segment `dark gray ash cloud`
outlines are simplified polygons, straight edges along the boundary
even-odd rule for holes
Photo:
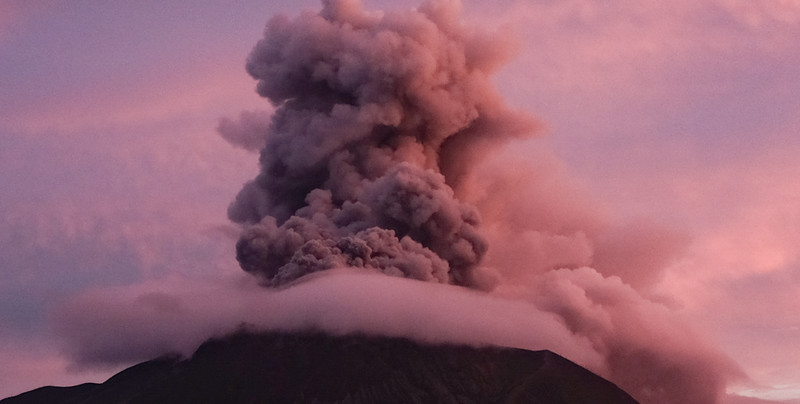
[[[513,46],[505,39],[464,27],[459,21],[458,2],[428,2],[415,11],[380,14],[365,13],[357,1],[326,1],[320,13],[307,12],[294,19],[278,16],[269,21],[264,38],[255,47],[247,60],[247,70],[258,82],[258,93],[270,101],[276,110],[267,129],[254,125],[252,117],[243,115],[238,126],[228,120],[221,123],[220,132],[246,148],[265,138],[260,157],[261,173],[243,188],[228,210],[229,218],[246,226],[237,246],[237,257],[243,269],[260,276],[268,285],[281,285],[312,272],[343,266],[374,268],[387,274],[434,282],[474,285],[472,271],[487,252],[487,239],[481,234],[478,210],[459,199],[458,186],[480,156],[509,139],[529,135],[537,125],[531,117],[507,107],[493,86],[489,76],[510,56]]]

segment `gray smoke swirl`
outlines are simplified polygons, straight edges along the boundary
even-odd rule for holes
[[[312,272],[343,266],[372,268],[388,274],[428,281],[472,285],[471,273],[487,251],[487,242],[480,232],[480,218],[475,208],[458,199],[457,188],[477,158],[505,140],[531,133],[536,124],[533,119],[508,107],[495,90],[489,76],[510,56],[512,45],[496,36],[468,29],[459,22],[460,5],[453,1],[427,2],[414,11],[377,14],[364,12],[359,2],[351,0],[326,1],[320,13],[305,12],[293,20],[281,15],[270,20],[264,36],[247,59],[247,70],[258,82],[257,91],[276,107],[268,129],[260,134],[265,140],[260,156],[261,173],[243,188],[228,210],[229,218],[246,226],[237,246],[237,257],[243,270],[260,275],[268,285],[280,285]]]

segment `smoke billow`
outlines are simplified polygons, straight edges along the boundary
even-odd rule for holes
[[[237,122],[228,118],[222,118],[217,128],[218,133],[227,141],[234,146],[251,151],[259,151],[264,145],[264,134],[268,131],[271,118],[271,114],[264,111],[243,111],[240,116]]]
[[[294,19],[274,17],[247,60],[247,70],[258,82],[257,91],[276,108],[269,125],[254,126],[252,116],[242,116],[239,124],[227,120],[219,128],[238,145],[262,144],[259,175],[242,189],[227,214],[245,227],[235,249],[240,266],[270,286],[286,285],[310,273],[345,267],[364,268],[395,276],[492,290],[495,295],[528,302],[531,312],[554,314],[578,340],[587,341],[605,361],[598,370],[646,403],[717,402],[728,377],[737,374],[736,366],[690,331],[665,307],[641,294],[660,279],[661,272],[685,244],[681,236],[646,221],[610,225],[559,173],[551,155],[531,149],[524,164],[488,153],[513,140],[533,134],[538,125],[532,117],[509,108],[494,88],[489,76],[508,59],[514,48],[507,38],[463,26],[457,1],[429,1],[414,11],[372,14],[363,11],[358,0],[328,0],[319,13],[307,12]],[[526,181],[518,168],[535,165],[538,172]],[[490,221],[482,227],[480,211]],[[470,173],[479,164],[484,172]]]
[[[258,93],[272,102],[273,114],[244,112],[238,121],[222,120],[218,129],[235,146],[260,151],[260,173],[240,191],[227,214],[244,228],[235,249],[240,266],[268,286],[293,286],[269,289],[218,285],[199,291],[181,286],[84,295],[61,307],[59,331],[72,343],[74,355],[87,363],[131,359],[132,345],[141,356],[166,349],[189,349],[210,336],[232,330],[241,320],[263,328],[290,330],[312,328],[341,333],[358,331],[444,342],[491,344],[557,351],[619,384],[642,403],[716,403],[724,393],[725,382],[739,371],[722,353],[688,328],[670,308],[650,297],[665,268],[686,243],[682,236],[644,220],[620,224],[606,219],[592,201],[574,187],[551,153],[528,143],[520,156],[499,147],[536,132],[536,120],[507,106],[493,86],[490,77],[514,51],[513,43],[498,34],[469,28],[460,22],[458,1],[431,1],[410,12],[366,13],[357,0],[328,0],[319,13],[306,12],[294,18],[274,17],[247,61],[247,70],[258,82]],[[206,297],[215,293],[222,299],[212,302]],[[131,335],[131,341],[120,341],[119,335]],[[440,284],[470,286],[480,291]]]
[[[507,40],[461,26],[457,1],[427,3],[415,11],[382,15],[363,12],[358,1],[326,1],[320,13],[307,12],[294,19],[275,17],[268,23],[265,38],[256,45],[247,62],[247,71],[258,80],[258,92],[276,107],[270,126],[262,132],[265,144],[260,157],[261,173],[242,190],[228,210],[230,219],[247,225],[237,245],[237,257],[243,269],[262,277],[269,285],[281,285],[312,272],[344,266],[372,268],[393,275],[434,282],[474,285],[471,273],[487,251],[487,239],[481,234],[478,211],[458,198],[458,186],[475,160],[489,147],[531,133],[535,120],[506,106],[494,88],[489,76],[513,51]],[[225,122],[226,133],[236,132],[229,122]]]

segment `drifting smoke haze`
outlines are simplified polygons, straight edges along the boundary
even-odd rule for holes
[[[247,71],[258,81],[257,92],[271,102],[270,112],[244,112],[238,120],[221,120],[218,130],[230,143],[248,150],[260,150],[260,173],[238,193],[227,214],[244,228],[236,246],[237,260],[265,289],[246,279],[213,286],[178,283],[166,288],[144,286],[139,290],[100,292],[83,295],[61,309],[58,328],[71,344],[71,352],[83,364],[144,359],[167,350],[190,351],[207,337],[228,332],[244,321],[266,329],[321,329],[336,333],[367,332],[442,342],[502,345],[555,351],[614,381],[643,403],[715,403],[722,397],[727,382],[741,374],[733,363],[683,323],[664,298],[650,292],[665,266],[681,252],[687,242],[679,232],[649,221],[616,224],[571,181],[554,156],[543,147],[519,156],[506,145],[538,133],[537,120],[505,104],[490,78],[513,54],[515,46],[504,31],[478,30],[461,22],[458,1],[431,1],[410,12],[369,13],[355,0],[325,1],[321,11],[274,17],[247,60]]]

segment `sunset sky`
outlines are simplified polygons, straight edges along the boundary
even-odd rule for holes
[[[462,1],[465,24],[495,27],[517,54],[493,76],[498,89],[509,104],[534,116],[543,125],[537,136],[513,142],[485,165],[477,185],[503,181],[511,206],[531,206],[550,229],[571,229],[566,241],[584,238],[583,224],[592,222],[607,253],[592,257],[605,281],[617,275],[635,295],[681,319],[698,337],[732,359],[748,376],[729,383],[728,392],[800,404],[800,158],[800,46],[800,0],[706,0],[644,1],[540,0]],[[255,93],[255,80],[245,72],[245,61],[271,16],[320,9],[320,2],[290,0],[83,2],[1,0],[0,5],[0,364],[0,398],[45,385],[100,381],[152,351],[143,348],[116,361],[75,359],[74,340],[88,341],[95,330],[64,331],[71,324],[113,323],[116,311],[101,302],[142,301],[157,295],[140,291],[170,290],[213,314],[213,320],[190,320],[210,336],[227,320],[234,325],[248,318],[221,317],[241,310],[228,301],[230,289],[216,291],[212,285],[244,282],[233,251],[240,229],[227,219],[226,210],[244,183],[258,174],[258,154],[230,144],[216,131],[222,119],[237,120],[243,110],[268,115],[274,108]],[[144,328],[182,326],[141,317],[140,322],[98,332],[99,340],[120,330],[157,339],[161,334]],[[518,280],[528,261],[511,262],[499,256],[507,250],[530,249],[530,233],[517,242],[496,246],[493,261],[522,268],[502,276]],[[366,10],[409,10],[416,2],[363,0]],[[247,303],[291,306],[304,299],[286,295],[275,300],[247,299]],[[594,359],[579,347],[541,346],[537,349],[566,350],[590,364]],[[512,299],[487,304],[494,310],[518,312]],[[517,296],[514,283],[498,288],[500,296]],[[508,215],[486,201],[489,218]],[[524,324],[552,321],[536,312]],[[468,296],[446,293],[451,298],[470,306]],[[462,330],[479,336],[484,331],[469,325]],[[314,295],[316,286],[307,286],[298,295]],[[375,291],[391,287],[370,279]],[[164,337],[195,341],[181,333]],[[598,272],[584,271],[578,275],[594,279]],[[558,341],[556,331],[540,340]],[[523,345],[513,336],[501,340]],[[170,304],[152,300],[153,308]],[[508,325],[495,319],[499,331]]]

